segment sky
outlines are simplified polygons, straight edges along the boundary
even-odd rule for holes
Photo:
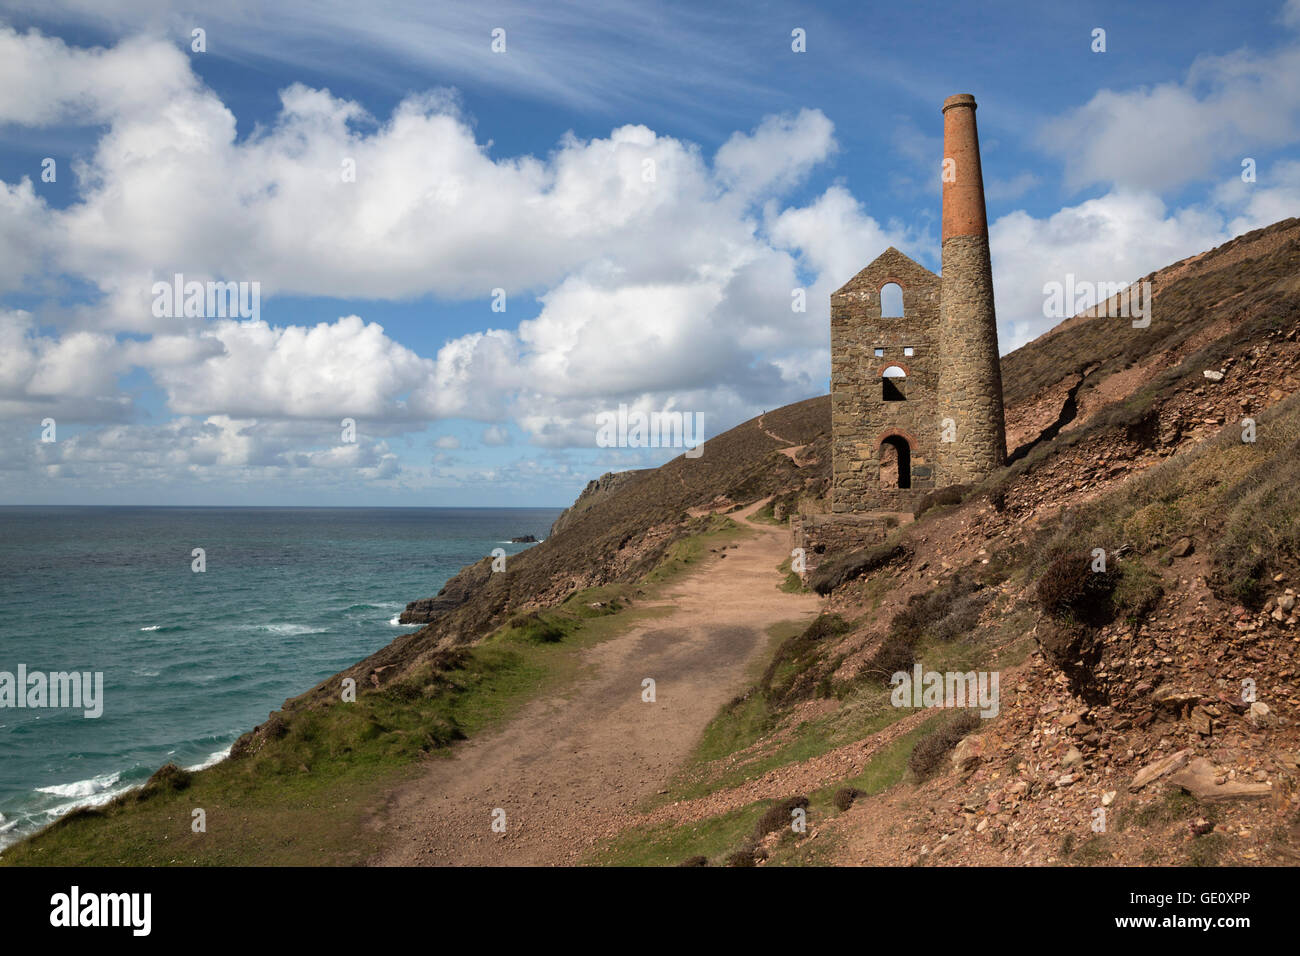
[[[938,272],[943,99],[957,92],[977,97],[1001,351],[1024,345],[1060,320],[1043,316],[1047,282],[1124,282],[1300,211],[1300,0],[1234,3],[907,3],[397,2],[224,3],[144,0],[0,0],[0,504],[427,506],[565,506],[600,473],[662,464],[681,448],[604,447],[599,426],[618,410],[683,413],[708,438],[763,411],[828,392],[830,294],[891,245]],[[241,283],[243,309],[166,301],[178,274],[182,283]]]

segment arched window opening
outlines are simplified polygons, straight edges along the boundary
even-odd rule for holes
[[[903,300],[903,289],[896,283],[887,283],[880,289],[881,311],[882,318],[895,317],[904,317]]]
[[[882,373],[882,401],[905,401],[906,371],[897,365],[890,365]]]
[[[911,488],[910,446],[905,438],[893,435],[883,439],[880,448],[880,483],[887,488],[907,489]]]

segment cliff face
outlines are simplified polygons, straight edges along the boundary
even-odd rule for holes
[[[608,472],[600,477],[589,482],[574,503],[561,514],[552,525],[548,536],[553,537],[566,527],[571,525],[576,516],[591,507],[640,474],[642,470],[630,470],[622,472]]]

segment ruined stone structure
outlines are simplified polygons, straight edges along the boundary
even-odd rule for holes
[[[830,510],[839,515],[910,510],[927,490],[977,481],[1004,463],[1006,454],[1000,370],[986,218],[973,95],[959,94],[945,101],[941,278],[891,247],[831,296],[833,479]],[[882,289],[892,283],[902,288],[902,316],[882,315]]]

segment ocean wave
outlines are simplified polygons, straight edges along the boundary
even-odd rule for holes
[[[169,633],[184,630],[184,625],[176,624],[158,624],[160,625],[145,626],[138,629],[142,632],[156,632]]]
[[[363,603],[353,604],[344,609],[344,613],[356,611],[375,610],[383,610],[404,607],[404,603],[393,601],[383,601],[385,602]]]
[[[57,797],[70,798],[78,798],[95,796],[117,785],[121,776],[121,772],[111,772],[84,780],[76,781],[72,783],[35,788],[37,792]]]
[[[198,764],[184,768],[186,770],[190,772],[197,772],[208,768],[224,760],[230,755],[231,747],[226,747],[225,749],[215,752]]]
[[[400,614],[393,616],[388,622],[389,626],[402,627],[415,627],[420,625],[414,624],[402,624],[400,621]]]
[[[247,625],[242,629],[266,631],[281,636],[299,636],[311,634],[328,633],[330,628],[292,623],[272,623],[268,624]]]

